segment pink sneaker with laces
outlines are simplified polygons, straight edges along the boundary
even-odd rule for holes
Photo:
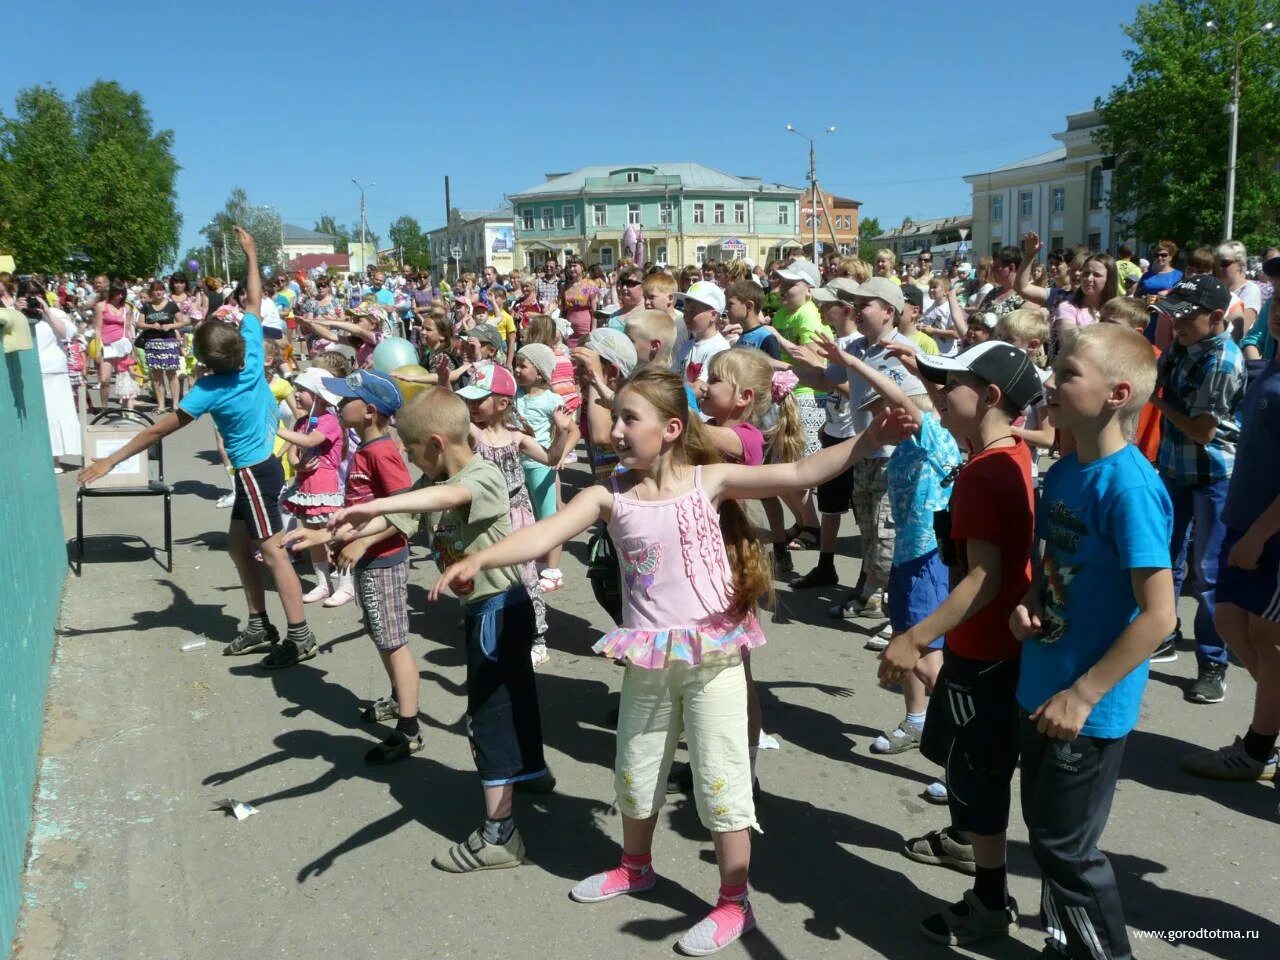
[[[581,903],[593,903],[605,901],[621,895],[640,893],[651,889],[656,885],[657,875],[650,864],[636,869],[621,865],[614,868],[591,876],[582,881],[570,891],[570,898]]]
[[[732,899],[721,896],[707,917],[687,931],[678,943],[679,949],[688,956],[705,956],[718,952],[755,928],[756,923],[753,911],[747,898]]]

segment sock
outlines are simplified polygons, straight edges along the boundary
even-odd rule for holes
[[[974,891],[980,901],[989,909],[996,910],[1003,909],[1007,902],[1007,867],[1003,865],[995,868],[976,867]]]
[[[302,644],[311,639],[311,632],[305,620],[298,623],[289,623],[287,629],[287,639],[292,641],[298,644]]]
[[[353,575],[350,571],[339,573],[338,584],[338,590],[344,590],[354,595]]]
[[[722,884],[719,893],[720,900],[727,900],[743,902],[747,899],[748,888],[747,884],[735,885]]]
[[[621,860],[621,867],[628,872],[632,879],[638,880],[648,870],[652,868],[652,858],[650,854],[633,856],[624,853]]]
[[[313,566],[319,582],[327,587],[329,586],[330,570],[330,565],[327,558],[319,560],[313,560]]]
[[[1243,739],[1243,747],[1245,751],[1252,759],[1265,764],[1275,749],[1278,738],[1276,734],[1265,734],[1257,733],[1250,725]]]
[[[417,715],[410,717],[399,716],[397,720],[396,730],[411,739],[417,736],[419,732],[419,721]]]
[[[817,567],[814,569],[829,570],[834,570],[834,552],[820,552]]]
[[[748,749],[751,778],[753,785],[757,778],[757,768],[758,748],[758,744],[751,744]]]
[[[905,717],[906,723],[918,729],[922,729],[924,725],[926,716],[926,712],[914,713],[908,712]]]
[[[782,541],[783,542],[773,542],[772,547],[775,555],[784,555],[788,553],[786,542]]]
[[[257,636],[264,635],[270,625],[267,615],[264,611],[263,613],[250,613],[248,617],[248,623],[244,632],[250,636]]]
[[[482,835],[485,841],[494,844],[504,844],[508,842],[515,831],[514,817],[510,816],[505,818],[498,819],[486,818],[482,830]]]

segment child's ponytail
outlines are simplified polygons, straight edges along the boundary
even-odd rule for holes
[[[803,456],[806,443],[804,427],[799,408],[793,394],[797,379],[791,371],[776,371],[772,380],[772,396],[777,413],[777,421],[769,433],[770,444],[774,462],[795,462]]]

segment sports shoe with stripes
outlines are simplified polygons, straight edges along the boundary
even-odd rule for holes
[[[443,871],[458,874],[487,870],[517,867],[524,862],[525,851],[523,841],[518,831],[514,831],[506,844],[494,844],[485,840],[481,829],[476,829],[464,843],[455,844],[433,858],[432,864]]]
[[[1265,763],[1257,761],[1245,751],[1242,737],[1236,737],[1232,744],[1213,750],[1202,751],[1184,756],[1180,762],[1184,770],[1196,776],[1217,780],[1241,781],[1274,780],[1276,772],[1276,755],[1274,751]]]

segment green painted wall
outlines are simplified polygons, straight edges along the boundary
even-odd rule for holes
[[[14,933],[30,821],[32,794],[43,725],[45,693],[66,565],[66,550],[51,457],[38,357],[34,348],[4,355],[0,363],[0,440],[4,454],[4,489],[0,493],[0,938],[6,957]]]

